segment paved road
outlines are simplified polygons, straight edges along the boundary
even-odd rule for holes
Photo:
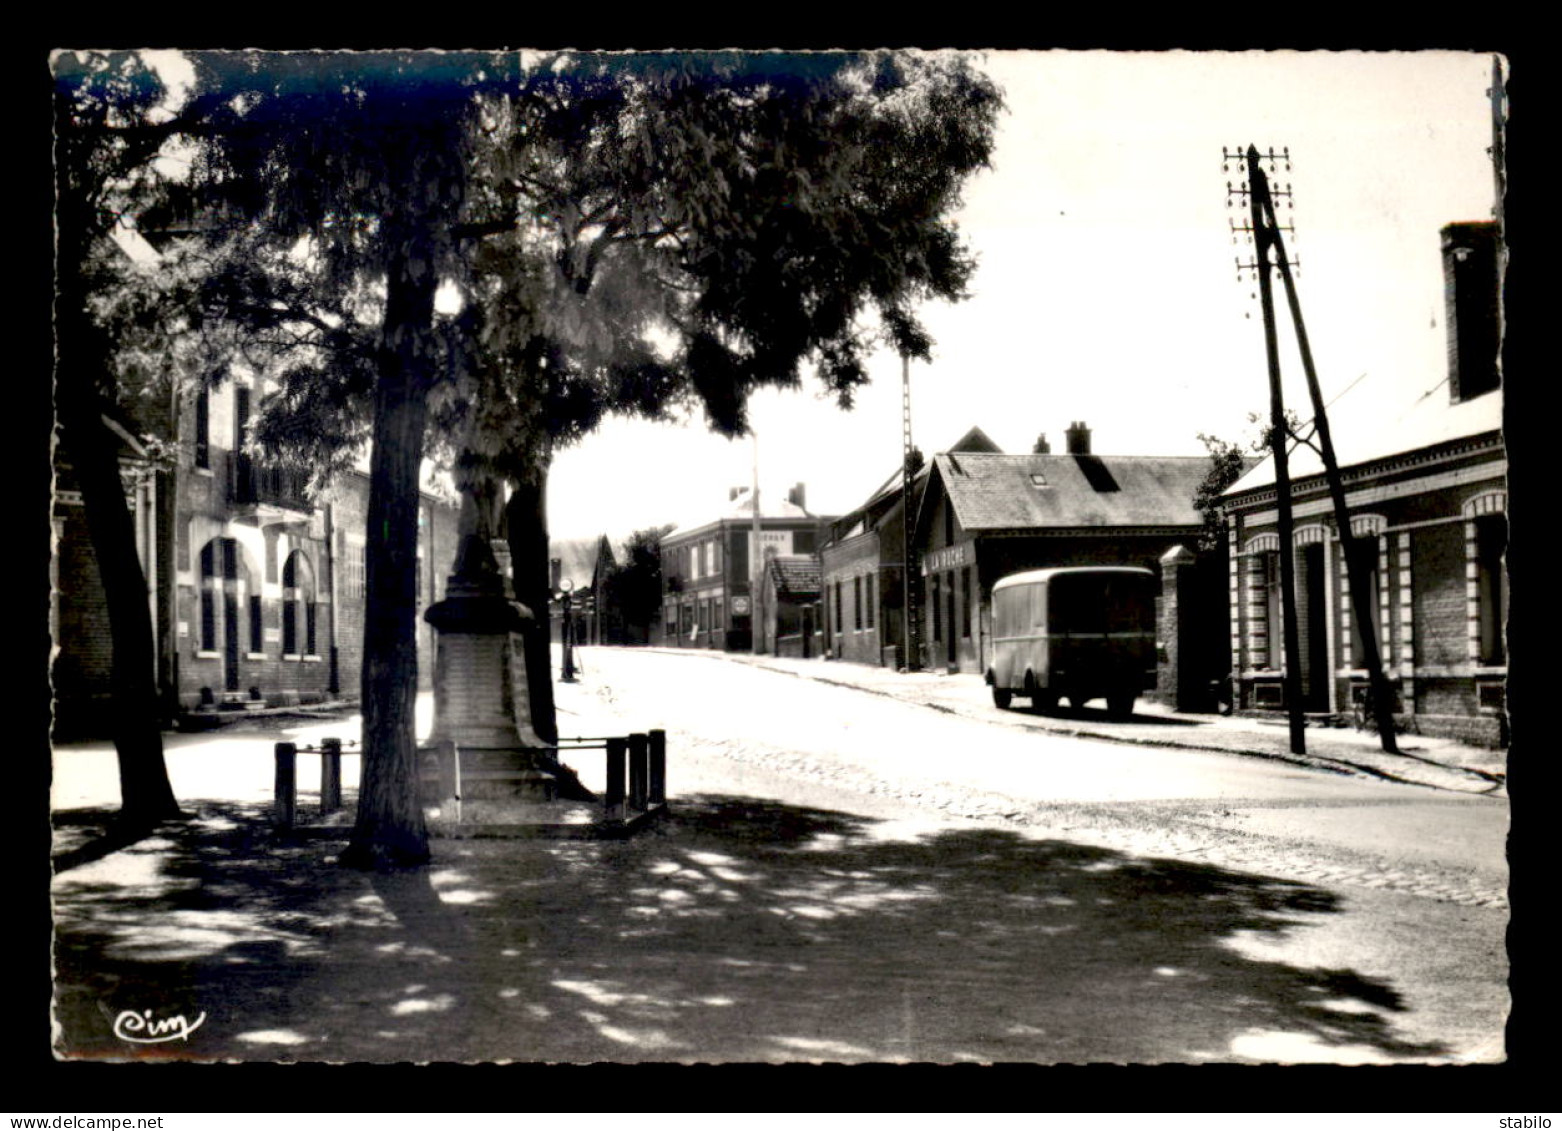
[[[1401,892],[1467,905],[1505,907],[1507,807],[1505,797],[1449,792],[1327,773],[1266,760],[1193,750],[1102,742],[1035,730],[995,710],[990,721],[980,721],[838,686],[795,679],[716,656],[602,648],[583,650],[587,672],[576,688],[563,688],[563,708],[593,719],[606,710],[637,730],[659,725],[669,730],[674,792],[679,764],[696,752],[747,767],[764,767],[785,779],[819,783],[959,817],[1001,821],[1050,834],[1067,834],[1128,851],[1199,860],[1302,879]],[[1152,732],[1163,724],[1147,717],[1142,728]]]
[[[440,841],[434,868],[396,879],[329,868],[326,845],[275,846],[253,839],[255,804],[269,799],[272,742],[355,736],[352,720],[280,718],[168,743],[174,790],[202,819],[57,877],[62,1015],[82,1056],[124,1054],[99,1017],[109,1007],[210,1013],[200,1037],[179,1055],[270,1059],[756,1060],[1462,1062],[1500,1059],[1507,1007],[1501,799],[1355,778],[1235,755],[1113,743],[1034,731],[1012,716],[968,717],[715,657],[587,648],[581,682],[557,688],[565,734],[666,728],[673,814],[661,828],[622,844]],[[56,808],[114,804],[112,750],[90,744],[56,751]],[[596,786],[601,764],[582,754],[577,768]]]

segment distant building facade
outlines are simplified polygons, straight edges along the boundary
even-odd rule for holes
[[[909,621],[901,601],[905,583],[901,476],[895,475],[860,508],[839,519],[821,555],[828,655],[861,663],[902,665],[908,623],[920,642],[919,665],[956,672],[985,673],[991,656],[990,596],[993,584],[1010,574],[1037,568],[1093,564],[1137,565],[1153,569],[1163,581],[1164,633],[1170,638],[1177,668],[1164,673],[1166,701],[1192,709],[1203,707],[1212,682],[1230,667],[1224,641],[1188,631],[1200,615],[1218,622],[1224,607],[1224,555],[1197,552],[1203,521],[1192,500],[1211,467],[1208,457],[1137,457],[1093,455],[1089,429],[1077,422],[1067,432],[1067,452],[1053,455],[1044,436],[1027,455],[1005,455],[980,428],[974,428],[920,471],[912,483],[911,557],[914,604]],[[1202,638],[1178,650],[1176,645],[1192,634]]]
[[[572,637],[574,644],[621,644],[626,642],[623,619],[619,611],[607,597],[607,583],[618,563],[606,534],[593,539],[550,539],[549,548],[551,597],[549,610],[550,624],[550,641],[563,642],[563,583],[568,581]]]
[[[219,387],[186,393],[161,420],[138,424],[173,439],[170,457],[152,462],[128,424],[117,428],[125,440],[121,466],[131,499],[156,644],[157,679],[168,715],[314,702],[359,695],[364,623],[367,475],[349,471],[314,493],[301,472],[265,466],[252,455],[246,442],[261,390],[253,380],[234,378]],[[111,643],[102,586],[67,452],[61,449],[53,507],[55,540],[51,620],[56,648],[52,669],[57,736],[89,732],[111,695]],[[432,673],[433,637],[420,612],[441,597],[455,551],[456,507],[430,491],[419,500],[417,622],[420,681],[427,687]]]
[[[991,589],[1004,576],[1031,569],[1086,565],[1144,566],[1162,577],[1162,559],[1176,550],[1175,561],[1193,554],[1204,523],[1192,500],[1211,467],[1208,457],[1099,456],[1091,452],[1091,432],[1081,421],[1068,428],[1066,453],[1039,451],[1024,455],[950,452],[935,457],[918,510],[913,542],[922,580],[924,666],[962,672],[985,673],[991,658]],[[1183,603],[1180,616],[1198,616],[1198,608]],[[1224,656],[1202,661],[1213,669],[1221,666]],[[1218,604],[1208,614],[1218,617]]]
[[[1291,547],[1280,546],[1273,465],[1267,460],[1234,485],[1223,499],[1230,526],[1229,624],[1239,706],[1249,710],[1285,710],[1279,555],[1288,551],[1295,559],[1302,704],[1306,711],[1344,714],[1359,711],[1368,681],[1361,662],[1362,632],[1372,632],[1396,696],[1395,710],[1413,730],[1491,745],[1506,743],[1507,487],[1498,348],[1496,231],[1492,223],[1451,224],[1442,230],[1449,353],[1448,387],[1416,399],[1390,420],[1349,413],[1348,399],[1331,418],[1351,529],[1338,530],[1320,462],[1310,449],[1297,449],[1291,469],[1294,528]],[[1368,540],[1372,565],[1365,623],[1354,615],[1341,537]]]
[[[757,595],[754,588],[753,499],[749,488],[733,488],[726,512],[710,520],[665,534],[660,542],[663,595],[662,642],[665,646],[747,651],[753,647]],[[782,557],[815,555],[830,520],[806,510],[804,485],[798,483],[783,500],[771,504],[761,500],[759,527],[762,555],[769,550]]]
[[[905,547],[905,476],[897,469],[864,504],[831,523],[829,540],[820,552],[826,654],[831,658],[892,667],[906,667]],[[978,428],[973,427],[949,449],[958,452],[1000,452],[998,446]],[[911,512],[914,517],[929,470],[922,465],[910,478]]]

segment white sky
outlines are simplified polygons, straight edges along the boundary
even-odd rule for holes
[[[991,52],[984,65],[1007,95],[991,169],[970,181],[958,223],[980,258],[971,299],[922,312],[936,343],[933,364],[912,363],[913,441],[931,456],[978,424],[1007,452],[1028,452],[1041,431],[1062,451],[1063,431],[1074,420],[1086,421],[1100,454],[1201,455],[1200,431],[1242,441],[1252,434],[1247,413],[1268,411],[1266,364],[1255,284],[1235,281],[1234,258],[1252,248],[1232,246],[1226,218],[1246,219],[1245,207],[1227,208],[1221,148],[1289,146],[1295,203],[1289,249],[1301,262],[1299,295],[1326,398],[1369,374],[1338,411],[1370,411],[1379,398],[1397,409],[1447,376],[1439,229],[1448,222],[1492,217],[1490,55],[1463,53],[1236,53]],[[715,518],[732,487],[753,479],[753,442],[711,436],[701,418],[684,427],[614,419],[581,446],[558,454],[549,482],[549,524],[553,537],[613,536],[664,522]],[[835,514],[854,508],[900,464],[901,365],[887,352],[869,365],[873,380],[848,414],[812,387],[753,398],[763,501],[803,481],[810,511]],[[1285,337],[1286,403],[1309,417],[1300,363]]]

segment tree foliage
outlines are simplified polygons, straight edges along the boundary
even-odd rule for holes
[[[866,356],[880,345],[925,358],[931,343],[915,312],[924,300],[962,298],[974,266],[951,221],[964,180],[987,163],[999,100],[997,89],[963,57],[885,54],[332,54],[196,53],[193,106],[184,127],[200,197],[190,215],[230,252],[208,291],[209,309],[269,338],[280,384],[257,429],[269,445],[321,460],[372,440],[364,687],[365,775],[350,861],[403,864],[426,857],[412,734],[417,477],[425,449],[444,456],[471,485],[497,478],[527,488],[512,498],[510,533],[522,601],[547,549],[541,496],[553,450],[587,435],[611,412],[657,417],[699,405],[719,432],[742,433],[748,394],[763,386],[795,387],[809,370],[846,406],[866,378]]]
[[[1204,530],[1200,538],[1200,549],[1213,550],[1224,546],[1226,526],[1220,503],[1221,497],[1245,472],[1252,463],[1241,444],[1224,441],[1215,436],[1199,433],[1198,438],[1205,446],[1210,456],[1211,466],[1205,478],[1196,489],[1193,502],[1204,521]]]
[[[675,527],[669,524],[635,531],[624,543],[622,561],[608,579],[605,602],[619,611],[626,626],[635,626],[649,637],[649,631],[661,615],[662,587],[661,541]]]

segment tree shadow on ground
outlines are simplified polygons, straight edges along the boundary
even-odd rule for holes
[[[1340,969],[1313,969],[1246,957],[1231,944],[1240,935],[1277,935],[1339,910],[1335,896],[1316,887],[994,829],[945,827],[920,834],[858,816],[727,795],[684,798],[662,824],[630,841],[439,841],[431,868],[373,876],[335,866],[340,844],[279,842],[255,806],[201,803],[199,818],[56,878],[57,1010],[64,1056],[251,1060],[644,1061],[1184,1062],[1274,1059],[1240,1044],[1256,1033],[1280,1034],[1312,1050],[1309,1059],[1432,1059],[1448,1050],[1396,1036],[1393,1016],[1405,1009],[1392,986]],[[137,1046],[113,1035],[114,1018],[145,1010],[205,1021],[187,1038]]]

